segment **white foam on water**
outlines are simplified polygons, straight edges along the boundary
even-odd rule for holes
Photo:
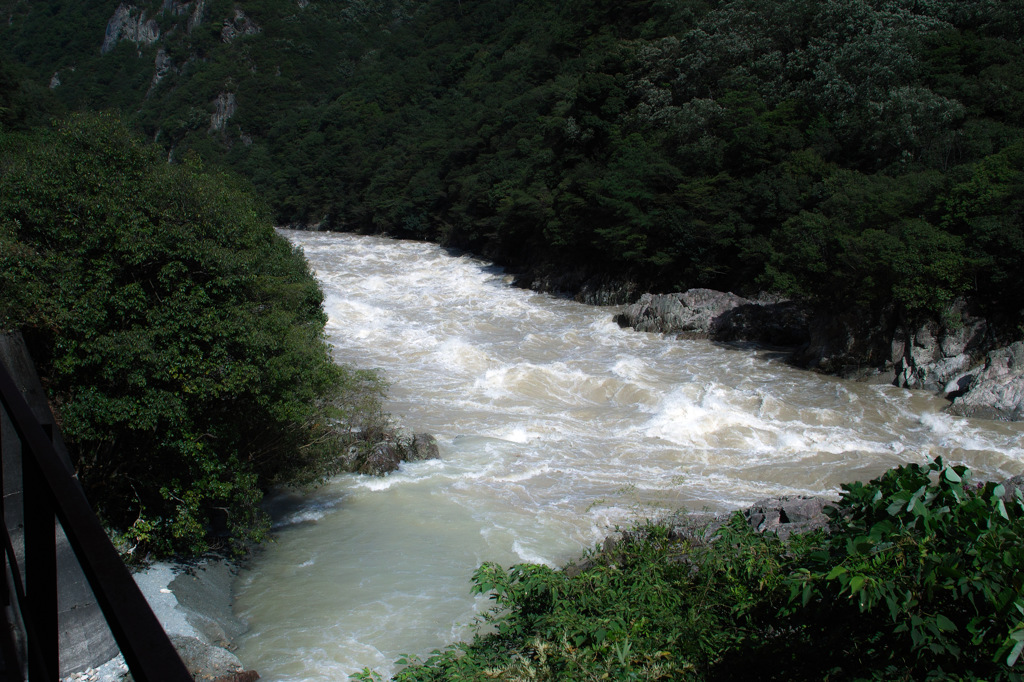
[[[939,456],[973,466],[981,478],[1022,472],[1024,427],[945,416],[942,400],[888,386],[856,384],[793,369],[763,353],[621,329],[612,319],[614,311],[510,288],[502,271],[470,257],[452,257],[436,245],[339,234],[288,232],[289,239],[303,247],[324,287],[329,340],[339,361],[385,370],[401,421],[412,430],[436,434],[442,458],[405,465],[385,478],[341,475],[303,501],[289,501],[275,517],[277,538],[239,579],[236,604],[253,628],[240,642],[239,656],[266,680],[342,679],[367,665],[389,675],[403,652],[423,655],[469,633],[468,625],[489,601],[469,593],[471,572],[483,561],[561,564],[595,545],[616,526],[679,507],[723,511],[774,495],[835,494],[840,483],[873,477],[893,465]]]
[[[556,566],[555,562],[531,549],[526,548],[518,539],[513,542],[513,550],[522,562],[526,563],[541,564],[553,568]]]

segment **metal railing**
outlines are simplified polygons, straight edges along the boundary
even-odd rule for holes
[[[5,514],[5,504],[0,504],[0,530],[3,558],[0,585],[0,609],[12,605],[19,613],[24,632],[28,677],[32,682],[59,680],[60,666],[57,578],[56,521],[60,524],[132,674],[137,682],[192,682],[192,678],[101,525],[67,463],[55,451],[51,438],[32,412],[6,368],[0,362],[0,404],[20,442],[24,517],[24,572],[19,565]],[[7,679],[22,679],[22,666],[9,658],[17,650],[8,627],[2,632]],[[3,487],[3,471],[0,467],[0,491]]]

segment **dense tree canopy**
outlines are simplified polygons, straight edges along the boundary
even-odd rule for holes
[[[0,133],[0,329],[21,328],[46,380],[85,489],[106,519],[146,549],[194,551],[202,547],[211,524],[237,538],[258,537],[263,523],[258,507],[263,487],[275,481],[308,480],[332,471],[362,400],[373,410],[374,378],[334,364],[323,336],[322,294],[302,255],[275,233],[265,210],[236,179],[203,170],[195,156],[178,165],[167,164],[158,150],[144,144],[114,117],[89,115],[29,134]]]
[[[60,76],[54,94],[69,107],[122,106],[142,129],[179,159],[189,150],[244,172],[268,199],[279,222],[322,223],[336,229],[383,232],[468,247],[517,268],[625,279],[655,290],[708,286],[750,293],[763,288],[840,303],[891,304],[910,315],[932,313],[962,294],[1014,314],[1020,305],[1005,285],[1024,263],[1020,192],[1024,91],[1021,6],[1017,2],[862,0],[551,2],[547,0],[430,1],[370,0],[348,3],[244,3],[211,0],[199,20],[188,6],[153,1],[133,5],[134,18],[154,20],[162,32],[154,44],[123,39],[104,55],[98,50],[117,3],[14,3],[3,35],[9,56],[45,79]],[[219,96],[231,94],[238,109],[221,130],[210,123]],[[75,31],[70,51],[54,48],[59,32]]]

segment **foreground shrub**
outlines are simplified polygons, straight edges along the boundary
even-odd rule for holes
[[[582,573],[525,564],[506,569],[485,563],[474,575],[474,592],[489,593],[496,604],[473,643],[455,645],[397,673],[396,680],[675,680],[1021,680],[1020,654],[1024,645],[1024,597],[1018,568],[1024,561],[1024,501],[992,483],[975,484],[965,466],[944,466],[940,459],[924,467],[914,464],[894,469],[872,482],[844,485],[841,500],[831,509],[829,530],[793,536],[784,544],[774,534],[758,535],[739,512],[705,544],[699,532],[684,540],[671,539],[667,528],[650,524],[627,533],[614,550],[592,552]],[[356,678],[373,679],[366,670]]]

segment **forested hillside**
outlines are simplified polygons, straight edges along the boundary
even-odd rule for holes
[[[278,221],[440,240],[536,273],[635,281],[641,288],[668,291],[704,285],[748,294],[762,289],[821,299],[833,305],[893,305],[909,316],[935,313],[957,296],[968,295],[990,312],[1020,315],[1019,276],[1024,264],[1024,2],[972,0],[743,0],[715,3],[698,0],[376,0],[291,2],[207,0],[119,3],[6,1],[0,37],[4,61],[36,89],[48,85],[62,107],[120,109],[174,160],[194,149],[208,163],[224,164],[248,176],[271,205]]]

